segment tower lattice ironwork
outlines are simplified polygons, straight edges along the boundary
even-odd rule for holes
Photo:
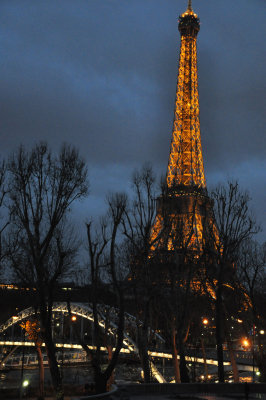
[[[179,66],[174,118],[171,144],[166,179],[166,186],[164,192],[158,199],[156,220],[151,237],[152,242],[159,238],[162,231],[168,226],[166,230],[167,234],[162,236],[157,242],[157,247],[165,247],[169,250],[173,249],[177,232],[179,236],[179,242],[188,243],[190,247],[201,246],[204,233],[204,227],[206,218],[210,219],[212,214],[212,204],[207,194],[203,163],[200,128],[197,62],[197,35],[200,29],[199,18],[192,9],[191,0],[189,0],[187,10],[179,18],[179,23],[178,27],[181,35],[181,40]]]
[[[167,185],[170,187],[180,184],[185,185],[194,185],[204,188],[206,187],[203,164],[200,132],[199,109],[198,83],[197,64],[197,50],[196,45],[197,35],[200,28],[198,16],[193,12],[190,1],[186,12],[180,16],[179,23],[179,30],[181,34],[181,42],[178,81],[176,94],[175,111],[171,147],[168,165],[167,178]]]

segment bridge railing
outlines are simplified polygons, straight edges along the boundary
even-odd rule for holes
[[[38,359],[36,354],[31,353],[29,354],[15,354],[11,356],[10,357],[5,363],[5,367],[18,367],[22,366],[22,364],[25,366],[33,366],[38,364]],[[58,363],[62,362],[62,358],[65,364],[68,363],[74,363],[72,362],[78,363],[87,361],[86,354],[84,351],[69,351],[66,353],[61,352],[56,355]],[[48,364],[47,356],[43,354],[43,361],[44,365]]]

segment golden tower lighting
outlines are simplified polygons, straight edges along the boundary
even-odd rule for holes
[[[175,111],[171,146],[167,174],[167,182],[168,188],[179,184],[188,186],[193,185],[203,188],[206,187],[203,164],[200,130],[199,109],[198,81],[197,64],[197,49],[196,45],[197,35],[200,28],[198,16],[192,11],[191,2],[189,2],[187,11],[180,16],[179,23],[179,30],[181,34],[181,41],[178,80],[176,95]]]
[[[199,248],[202,246],[205,226],[213,226],[212,205],[207,193],[202,154],[199,111],[198,77],[197,68],[197,35],[200,29],[200,23],[197,14],[193,11],[191,1],[188,1],[187,11],[180,15],[178,28],[181,35],[180,55],[173,127],[169,158],[166,179],[166,186],[163,194],[157,200],[157,218],[151,235],[152,251],[157,247],[173,250],[174,246],[173,241],[174,233],[182,230],[183,243],[190,242],[189,247]],[[167,239],[158,239],[161,235],[168,223]]]

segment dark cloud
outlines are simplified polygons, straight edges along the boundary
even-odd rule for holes
[[[91,174],[91,197],[83,206],[84,215],[102,211],[104,204],[104,192],[111,189],[123,190],[129,186],[128,180],[132,169],[148,160],[153,163],[158,171],[165,171],[169,152],[175,95],[180,37],[177,28],[177,16],[186,9],[186,0],[100,0],[55,2],[51,0],[2,0],[0,4],[0,105],[0,130],[2,141],[2,155],[7,154],[20,143],[28,145],[45,138],[56,150],[64,140],[75,144],[89,163]],[[211,184],[229,177],[239,178],[240,182],[252,192],[253,204],[258,214],[258,219],[265,219],[265,198],[264,189],[266,181],[265,164],[265,53],[264,49],[266,4],[264,0],[212,0],[193,0],[193,6],[202,21],[198,41],[200,104],[203,149],[207,181]]]

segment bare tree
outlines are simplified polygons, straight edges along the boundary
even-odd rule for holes
[[[65,241],[63,224],[73,202],[86,196],[88,191],[87,172],[84,161],[80,158],[77,151],[72,147],[64,145],[58,155],[53,155],[45,143],[40,143],[30,151],[26,151],[22,146],[9,158],[8,169],[10,175],[9,184],[9,207],[12,220],[13,245],[16,251],[11,254],[12,265],[15,272],[20,278],[37,289],[37,306],[39,311],[41,334],[45,343],[53,385],[58,399],[63,399],[63,392],[61,376],[57,364],[55,347],[53,342],[51,322],[54,293],[58,280],[65,273],[69,266],[75,250]]]
[[[3,258],[4,260],[5,254],[5,250],[3,246],[3,234],[5,230],[9,224],[9,219],[7,216],[8,212],[5,213],[5,207],[6,209],[4,202],[5,199],[7,194],[7,170],[6,163],[7,162],[4,161],[0,162],[0,218],[1,222],[0,227],[0,270],[1,272],[2,262]]]
[[[196,198],[189,214],[178,214],[177,204],[172,204],[172,209],[169,203],[172,199],[168,192],[168,188],[162,183],[162,195],[156,199],[156,180],[151,167],[146,165],[140,171],[136,171],[133,178],[134,199],[124,221],[124,233],[130,244],[130,280],[134,297],[138,326],[138,333],[137,338],[140,358],[144,374],[144,381],[149,383],[151,375],[148,351],[150,327],[165,324],[162,317],[158,322],[158,309],[163,305],[164,309],[162,312],[169,326],[164,332],[169,337],[172,344],[174,365],[176,381],[188,382],[184,348],[184,342],[187,337],[189,323],[187,313],[192,296],[191,286],[193,273],[195,276],[195,269],[192,265],[197,245],[196,240],[192,251],[192,243],[195,238],[195,229],[196,223],[195,216]],[[177,354],[180,354],[181,364],[181,374]],[[161,304],[158,304],[157,298],[160,298]]]
[[[41,348],[42,344],[42,340],[40,336],[40,332],[39,321],[33,318],[32,320],[26,320],[28,321],[22,323],[21,326],[26,332],[28,336],[29,340],[33,341],[35,345],[35,347],[37,354],[39,369],[39,395],[38,400],[44,400],[44,368],[42,350]]]
[[[146,164],[141,169],[134,172],[132,182],[132,186],[134,195],[133,200],[130,206],[126,211],[123,221],[123,233],[128,242],[128,250],[130,261],[129,263],[131,287],[135,305],[135,310],[137,318],[137,339],[141,364],[143,369],[145,383],[150,382],[151,374],[148,351],[149,332],[152,320],[152,305],[156,297],[156,286],[154,285],[155,271],[153,270],[150,255],[151,248],[158,240],[158,236],[152,237],[152,233],[155,221],[156,213],[156,179],[153,171],[150,165]]]
[[[235,277],[236,267],[238,259],[239,249],[244,240],[251,238],[253,234],[257,232],[258,228],[250,212],[249,205],[250,198],[247,192],[241,191],[237,182],[229,182],[226,186],[219,186],[210,194],[213,200],[214,220],[213,226],[208,228],[209,236],[206,237],[205,247],[203,257],[205,257],[206,268],[204,270],[204,283],[206,291],[214,302],[215,306],[216,338],[218,366],[218,376],[220,382],[224,382],[223,351],[224,325],[224,294],[226,285],[232,283]]]
[[[89,264],[91,279],[91,291],[90,295],[92,303],[93,313],[93,338],[96,349],[95,353],[88,350],[87,344],[82,343],[84,349],[87,353],[92,361],[92,365],[96,389],[96,393],[101,393],[106,391],[108,387],[108,383],[112,380],[113,373],[118,360],[119,353],[123,345],[124,325],[124,293],[119,270],[120,265],[119,256],[120,252],[118,246],[120,226],[127,206],[127,197],[123,194],[112,194],[107,197],[108,209],[107,218],[102,218],[99,230],[92,230],[92,223],[87,224],[87,232],[89,255]],[[100,288],[103,280],[108,282],[116,297],[116,302],[118,311],[117,320],[117,329],[115,339],[112,340],[109,334],[109,327],[108,320],[110,316],[105,314],[105,328],[104,333],[100,325],[99,315],[100,313],[99,307],[101,303],[100,294]],[[101,347],[104,342],[108,352],[108,364],[104,370],[101,355]]]
[[[189,382],[189,378],[185,356],[185,348],[191,324],[195,315],[193,311],[199,302],[198,289],[195,281],[197,277],[197,272],[199,267],[198,258],[201,250],[198,238],[200,225],[197,221],[197,196],[193,196],[192,203],[190,212],[172,214],[166,209],[163,217],[165,228],[162,237],[165,241],[164,247],[167,251],[159,251],[160,262],[159,267],[161,274],[160,281],[165,283],[162,295],[167,309],[165,315],[169,327],[167,332],[170,337],[170,341],[172,345],[173,361],[176,383]]]
[[[251,337],[253,349],[253,353],[260,371],[261,373],[261,381],[266,382],[266,356],[264,335],[259,334],[265,329],[266,322],[265,299],[266,265],[266,245],[261,245],[255,241],[245,240],[241,247],[238,264],[238,285],[239,291],[242,295],[242,303],[245,302],[243,324],[246,335]]]

